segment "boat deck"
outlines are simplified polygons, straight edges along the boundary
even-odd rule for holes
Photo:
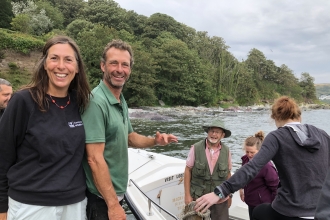
[[[178,219],[174,217],[179,215],[184,207],[184,198],[183,175],[185,167],[185,160],[180,159],[156,153],[149,152],[144,150],[133,149],[129,148],[129,182],[125,199],[133,214],[135,215],[137,219],[156,220]],[[232,205],[229,210],[230,220],[245,220],[249,219],[247,205],[240,200],[239,193],[234,193],[233,196]]]

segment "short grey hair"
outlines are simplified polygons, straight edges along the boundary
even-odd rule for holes
[[[11,86],[11,83],[8,81],[4,79],[0,78],[0,91],[2,91],[1,85]]]

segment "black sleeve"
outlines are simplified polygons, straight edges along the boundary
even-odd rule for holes
[[[7,212],[8,208],[8,184],[7,173],[9,169],[16,161],[16,151],[17,147],[21,144],[24,139],[25,133],[30,115],[31,104],[29,105],[27,103],[33,99],[30,96],[28,90],[23,93],[19,92],[14,94],[10,100],[6,109],[1,119],[0,128],[0,213]]]

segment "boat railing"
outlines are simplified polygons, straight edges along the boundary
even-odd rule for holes
[[[154,201],[147,195],[143,192],[143,190],[133,181],[135,180],[130,179],[130,182],[134,184],[137,189],[148,199],[148,210],[147,214],[148,216],[152,216],[153,214],[151,210],[151,203],[152,203],[160,209],[166,213],[174,219],[179,220],[177,217],[162,207]]]

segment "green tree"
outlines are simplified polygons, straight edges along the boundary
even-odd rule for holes
[[[255,80],[261,81],[266,72],[267,62],[267,60],[265,56],[260,50],[254,48],[249,52],[247,60],[245,62],[247,65],[249,69],[250,67],[253,71]]]
[[[16,30],[25,33],[31,33],[32,31],[32,27],[31,29],[30,23],[31,17],[29,15],[25,14],[20,14],[16,16],[12,19],[11,25],[13,30]]]
[[[41,35],[51,30],[53,26],[53,24],[50,18],[46,15],[46,11],[44,9],[38,10],[38,7],[33,1],[29,0],[26,3],[22,2],[12,2],[13,14],[14,12],[15,17],[21,15],[28,15],[26,16],[20,16],[19,19],[15,20],[12,25],[15,30],[21,31],[23,32],[27,30],[32,34],[39,35]],[[26,23],[25,24],[29,27],[25,27],[21,25],[25,23],[22,21],[22,17],[27,19]]]
[[[253,71],[253,75],[254,83],[258,91],[258,96],[263,100],[269,100],[273,99],[275,91],[276,86],[275,84],[271,82],[271,74],[273,73],[271,69],[273,67],[271,62],[267,61],[267,60],[264,54],[260,51],[254,48],[249,52],[247,60],[245,62],[248,68],[249,68]]]
[[[198,105],[204,102],[210,101],[210,99],[204,100],[211,97],[202,97],[202,95],[206,95],[208,94],[199,93],[201,86],[208,86],[209,79],[202,68],[201,62],[197,55],[196,51],[189,50],[186,44],[180,40],[176,39],[171,33],[164,32],[155,40],[152,54],[154,55],[154,59],[157,63],[157,72],[156,76],[159,81],[156,86],[156,93],[158,98],[163,100],[166,104],[173,105]],[[212,90],[212,87],[207,87]]]
[[[102,78],[102,73],[100,67],[100,60],[104,47],[108,43],[113,39],[118,39],[118,33],[115,29],[111,28],[101,25],[95,25],[93,29],[89,30],[85,29],[76,36],[76,41],[79,46],[81,50],[82,55],[84,58],[84,62],[86,66],[88,71],[89,79],[92,88],[99,84],[99,83]]]
[[[155,62],[152,57],[151,54],[145,51],[144,50],[141,44],[133,44],[134,56],[135,60],[130,79],[125,85],[123,92],[127,101],[128,105],[132,107],[139,106],[152,106],[156,104],[157,98],[155,92],[155,86],[158,81],[156,78],[156,69],[154,65]]]
[[[236,99],[239,105],[252,105],[259,102],[259,96],[258,91],[255,85],[255,83],[253,77],[253,70],[247,67],[245,63],[242,64],[240,79],[240,80],[237,87],[236,95]]]
[[[309,73],[305,72],[301,74],[301,78],[300,79],[299,84],[302,89],[302,95],[305,101],[310,102],[317,99],[316,95],[316,91],[314,83],[314,79]]]
[[[48,32],[52,29],[53,25],[53,23],[50,18],[46,15],[46,11],[43,9],[41,9],[39,13],[31,16],[30,24],[32,29],[32,34],[39,35],[39,36],[44,34]]]
[[[146,25],[144,29],[144,34],[141,36],[154,39],[158,37],[163,32],[168,32],[170,33],[177,38],[181,40],[185,39],[184,32],[184,26],[179,23],[173,18],[172,17],[165,14],[157,13],[156,13],[152,15],[147,19]]]
[[[38,9],[40,12],[43,8],[45,11],[48,18],[52,21],[53,27],[53,28],[58,29],[63,29],[64,16],[63,16],[62,12],[58,8],[51,4],[52,3],[46,0],[40,0],[36,2],[37,7],[38,5]]]
[[[292,70],[287,66],[283,64],[281,66],[277,68],[277,77],[275,81],[278,86],[276,92],[277,90],[278,95],[276,96],[285,95],[290,96],[298,101],[302,101],[302,90],[299,84],[298,80],[295,76]]]
[[[117,30],[121,30],[123,29],[131,33],[133,32],[129,25],[126,22],[126,17],[125,19],[126,12],[125,10],[119,7],[117,3],[111,0],[89,0],[87,6],[83,8],[80,12],[80,17],[85,19],[91,22],[96,24],[100,24],[113,28]]]
[[[146,23],[148,18],[146,16],[140,15],[133,11],[127,11],[125,14],[125,18],[126,22],[129,26],[130,27],[129,30],[132,30],[132,33],[137,36],[141,36],[143,34]]]
[[[76,19],[67,26],[66,31],[69,36],[75,39],[76,37],[77,39],[78,34],[83,31],[88,31],[94,28],[94,24],[89,21],[88,21],[81,19]]]
[[[69,0],[71,1],[65,0],[51,0],[51,1],[56,8],[63,14],[63,20],[64,18],[63,25],[65,27],[73,21],[78,18],[79,14],[80,11],[87,5],[86,1],[82,0]]]
[[[0,28],[8,28],[8,30],[11,26],[10,23],[14,15],[12,11],[12,6],[10,0],[1,0],[0,3]]]

